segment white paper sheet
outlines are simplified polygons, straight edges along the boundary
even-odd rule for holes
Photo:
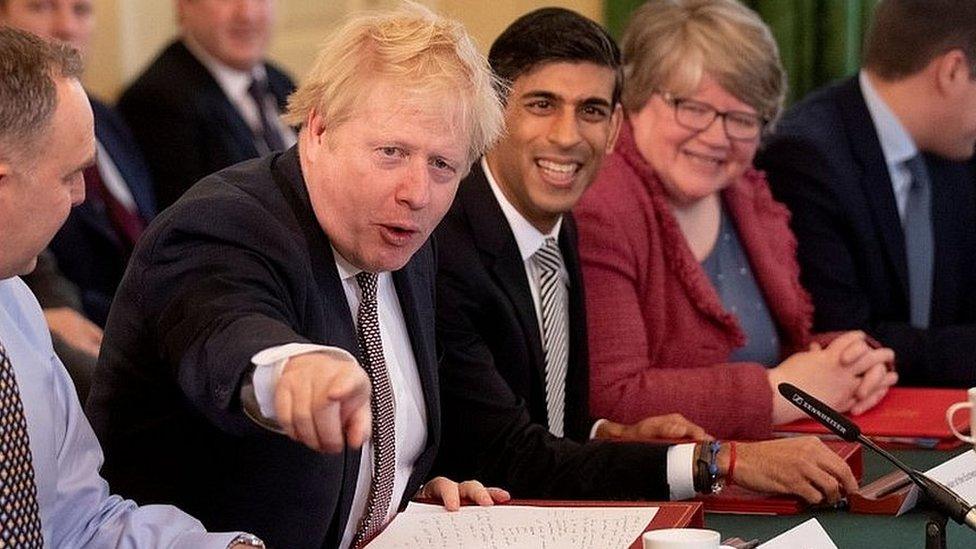
[[[787,531],[759,546],[759,549],[838,549],[817,519],[813,518]]]
[[[958,494],[972,506],[976,501],[976,452],[970,450],[926,471],[925,474],[947,486]],[[914,484],[906,499],[896,515],[900,515],[912,509],[916,504],[921,491]]]
[[[468,506],[454,512],[448,512],[438,505],[411,503],[378,537],[368,545],[369,549],[413,549],[420,547],[435,549],[475,548],[494,549],[552,549],[566,547],[626,548],[640,536],[657,511],[657,507],[542,507],[507,505],[488,507]]]

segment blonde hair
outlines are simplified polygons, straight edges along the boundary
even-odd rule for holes
[[[623,104],[628,113],[640,110],[655,91],[667,91],[679,96],[692,94],[698,87],[704,74],[708,74],[725,90],[753,108],[769,121],[775,120],[781,112],[786,89],[786,79],[775,41],[769,29],[756,13],[734,0],[650,0],[635,11],[626,28],[622,42],[625,76]]]
[[[407,2],[401,8],[388,12],[362,13],[350,19],[322,45],[316,61],[307,79],[289,99],[287,112],[282,119],[292,125],[300,125],[314,109],[327,125],[336,126],[347,120],[363,100],[365,93],[379,80],[393,84],[407,100],[430,106],[437,99],[459,102],[460,125],[470,137],[469,160],[478,159],[494,142],[504,127],[501,102],[494,90],[495,79],[485,59],[460,23],[437,15],[425,7]]]

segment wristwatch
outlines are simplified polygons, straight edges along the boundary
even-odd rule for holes
[[[234,547],[236,545],[241,545],[265,549],[265,543],[258,537],[252,534],[246,533],[240,534],[230,542],[228,548]]]

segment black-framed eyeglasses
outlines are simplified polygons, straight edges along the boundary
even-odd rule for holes
[[[658,92],[664,101],[673,107],[675,114],[675,119],[678,124],[688,129],[696,131],[703,131],[710,127],[717,117],[721,117],[726,135],[732,140],[750,141],[758,138],[767,122],[767,119],[757,114],[741,111],[720,111],[708,103],[677,97],[668,92]]]

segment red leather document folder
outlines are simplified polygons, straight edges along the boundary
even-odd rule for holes
[[[778,496],[765,495],[750,491],[739,486],[733,485],[724,488],[720,493],[697,498],[704,504],[706,512],[745,514],[792,515],[801,512],[808,508],[808,504],[799,498],[788,496]],[[824,441],[827,445],[845,460],[851,468],[855,478],[860,479],[863,473],[862,451],[860,444],[837,441]]]
[[[964,444],[953,436],[946,422],[945,413],[950,404],[967,400],[967,392],[963,389],[950,389],[893,387],[877,406],[857,417],[848,416],[860,427],[861,431],[882,446],[898,448],[914,447],[919,448],[946,449],[957,447]],[[778,434],[787,436],[797,434],[812,434],[830,436],[827,429],[813,420],[801,420],[775,428]],[[962,432],[968,432],[969,416],[968,412],[960,412],[954,417],[956,428]]]
[[[651,530],[669,528],[702,528],[704,524],[704,516],[702,503],[694,501],[672,502],[630,501],[554,500],[542,500],[514,499],[501,505],[509,505],[553,507],[658,507],[658,511],[642,532],[630,545],[628,549],[642,549],[643,545],[641,538],[643,533]],[[415,498],[414,501],[439,505],[439,501],[426,498]],[[465,505],[473,504],[468,501]]]

